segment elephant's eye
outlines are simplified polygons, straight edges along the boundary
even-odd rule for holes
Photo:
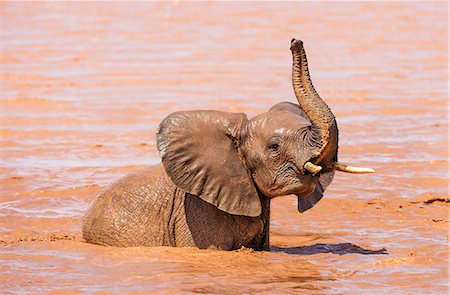
[[[280,148],[280,139],[277,137],[272,137],[267,143],[267,148],[272,151],[278,151]]]
[[[275,143],[271,145],[270,148],[270,149],[274,150],[278,150],[279,148],[279,144]]]

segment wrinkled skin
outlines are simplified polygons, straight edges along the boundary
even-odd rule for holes
[[[298,198],[298,211],[303,212],[314,206],[323,197],[323,192],[334,177],[333,163],[337,162],[338,130],[333,114],[317,94],[311,84],[304,50],[301,41],[293,40],[291,46],[294,61],[293,72],[293,86],[300,105],[286,102],[275,105],[268,111],[249,120],[245,114],[214,111],[187,111],[171,114],[161,122],[157,135],[157,142],[163,165],[154,166],[125,177],[109,187],[96,198],[85,219],[83,227],[83,237],[87,242],[104,245],[119,246],[189,246],[203,248],[213,247],[229,250],[243,246],[260,250],[269,250],[270,199],[294,193]],[[303,167],[309,161],[324,168],[315,175]]]

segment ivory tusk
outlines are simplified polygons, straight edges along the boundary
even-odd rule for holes
[[[319,166],[312,164],[314,163],[308,162],[306,164],[305,162],[304,168],[308,171],[314,175],[322,170],[322,168],[323,167]]]
[[[357,167],[349,166],[344,164],[338,163],[334,163],[334,165],[333,165],[335,170],[344,172],[349,173],[363,174],[364,173],[373,173],[376,171],[370,168]]]

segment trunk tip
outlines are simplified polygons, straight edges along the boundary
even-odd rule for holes
[[[298,39],[292,38],[291,41],[291,46],[290,48],[291,50],[300,49],[303,47],[303,43],[302,41]]]

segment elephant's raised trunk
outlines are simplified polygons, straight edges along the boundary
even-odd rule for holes
[[[293,59],[292,78],[294,91],[300,106],[305,112],[311,121],[314,135],[314,140],[318,142],[319,147],[312,156],[314,163],[319,163],[324,157],[331,156],[335,156],[337,150],[338,138],[338,131],[336,121],[334,115],[328,106],[321,98],[316,91],[313,85],[310,77],[306,55],[302,40],[291,39],[291,48]],[[328,159],[330,160],[337,161],[337,159]]]
[[[314,151],[311,160],[315,163],[306,162],[303,168],[314,175],[322,170],[322,166],[316,165],[323,160],[327,164],[332,163],[331,167],[326,168],[349,173],[373,173],[374,169],[349,166],[337,162],[338,136],[338,129],[334,114],[325,102],[321,98],[316,91],[313,85],[310,77],[306,55],[302,41],[294,39],[292,39],[290,48],[292,52],[293,60],[292,78],[294,91],[300,106],[305,112],[312,123],[313,135],[313,140],[319,143],[319,147]]]

